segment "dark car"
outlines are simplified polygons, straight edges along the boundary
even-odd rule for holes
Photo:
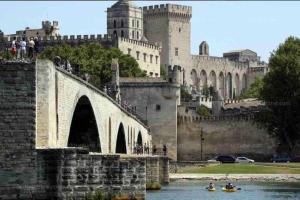
[[[236,159],[232,156],[224,155],[220,155],[222,156],[219,156],[215,159],[218,161],[222,163],[235,163]]]
[[[273,162],[291,162],[292,159],[287,155],[274,155],[272,159],[270,160]]]
[[[292,162],[300,162],[300,156],[294,156],[291,161]]]

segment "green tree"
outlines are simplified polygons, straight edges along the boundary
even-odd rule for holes
[[[199,105],[201,106],[197,107],[196,112],[201,116],[207,117],[211,116],[211,114],[210,109],[203,105]]]
[[[187,90],[182,86],[181,85],[180,91],[181,99],[184,101],[191,101],[192,99],[192,95],[187,92],[189,91],[185,91]]]
[[[110,66],[112,58],[118,58],[119,62],[120,74],[121,77],[142,77],[146,76],[145,72],[140,69],[138,64],[135,59],[128,55],[123,54],[119,49],[113,48],[105,48],[98,44],[86,44],[73,47],[66,45],[48,46],[39,56],[39,58],[53,60],[57,56],[61,57],[64,60],[68,60],[72,66],[78,66],[82,73],[88,73],[90,76],[90,81],[93,85],[97,86],[108,83],[111,79],[112,73]]]
[[[249,89],[244,92],[244,93],[239,96],[240,99],[253,98],[260,98],[260,91],[262,90],[263,86],[264,83],[262,78],[256,77],[253,83],[251,84]]]
[[[202,89],[202,95],[207,96],[205,97],[209,97],[210,91],[209,87],[205,84]]]
[[[268,109],[260,114],[257,119],[259,123],[266,127],[269,132],[270,133],[278,138],[281,143],[281,149],[285,149],[292,153],[297,142],[299,142],[300,137],[300,39],[295,37],[289,37],[284,43],[279,45],[279,46],[271,55],[269,62],[270,72],[264,77],[262,90],[260,92],[260,96],[266,103]]]

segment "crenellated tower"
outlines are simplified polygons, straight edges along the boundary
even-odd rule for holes
[[[143,8],[144,24],[144,33],[149,42],[156,43],[162,46],[161,59],[161,64],[167,68],[167,66],[172,65],[170,66],[179,65],[184,68],[188,61],[190,57],[190,43],[191,27],[190,20],[192,16],[192,7],[188,6],[184,6],[171,4],[167,4],[158,6],[158,5],[146,7]]]

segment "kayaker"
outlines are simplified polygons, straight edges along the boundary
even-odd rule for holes
[[[216,187],[215,186],[213,183],[209,183],[208,189],[212,189]]]
[[[229,182],[225,187],[227,189],[233,189],[235,187],[232,185],[233,184]]]

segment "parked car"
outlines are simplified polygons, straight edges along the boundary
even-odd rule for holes
[[[241,163],[253,163],[256,162],[252,159],[250,159],[246,157],[237,157],[236,160],[236,162]]]
[[[291,162],[300,162],[300,156],[294,156],[291,160]]]
[[[218,156],[216,160],[222,163],[235,163],[236,159],[232,156],[224,155],[220,155],[222,156]]]
[[[219,161],[217,161],[217,157],[213,157],[215,158],[212,158],[206,161],[209,163],[219,163]]]
[[[273,162],[290,162],[292,159],[287,155],[274,155],[272,159],[270,160]]]

